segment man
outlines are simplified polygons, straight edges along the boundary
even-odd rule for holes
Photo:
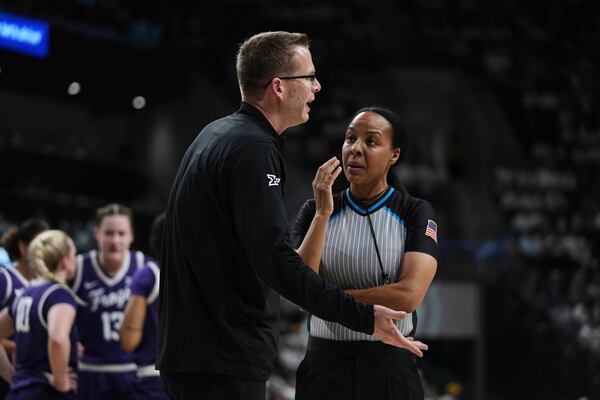
[[[242,43],[237,56],[237,73],[243,104],[238,112],[208,124],[193,142],[184,156],[171,191],[167,208],[161,259],[159,345],[158,366],[168,392],[174,399],[265,399],[265,382],[271,372],[278,345],[278,293],[322,319],[336,321],[351,329],[375,335],[386,343],[405,347],[419,356],[426,345],[403,338],[391,321],[405,315],[380,306],[369,306],[356,302],[337,287],[328,284],[304,264],[292,247],[283,200],[285,169],[281,153],[281,134],[285,129],[305,122],[309,119],[310,104],[322,87],[316,77],[306,34],[268,31],[254,36]]]

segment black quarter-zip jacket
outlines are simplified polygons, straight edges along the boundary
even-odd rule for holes
[[[278,345],[279,294],[322,319],[339,322],[351,329],[371,334],[374,328],[373,307],[359,303],[336,286],[329,284],[303,263],[293,246],[283,200],[285,177],[285,167],[281,152],[282,140],[261,112],[243,101],[241,107],[236,113],[210,123],[198,135],[184,156],[172,187],[167,207],[161,258],[160,293],[160,314],[157,368],[163,371],[194,373],[218,373],[265,381],[271,372]]]

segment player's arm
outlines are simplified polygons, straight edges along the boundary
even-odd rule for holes
[[[12,279],[8,273],[5,268],[0,268],[0,293],[2,297],[0,301],[0,309],[8,311],[14,297],[14,293],[12,292],[13,284]],[[1,345],[10,359],[12,359],[15,351],[15,344],[13,340],[8,339],[4,336],[2,336]],[[7,313],[8,317],[11,315]],[[12,326],[12,320],[11,322],[11,328]]]
[[[7,382],[11,383],[14,373],[14,368],[3,346],[0,346],[0,377]]]
[[[48,312],[48,353],[52,374],[48,377],[50,382],[57,391],[66,392],[75,389],[75,383],[68,364],[71,347],[70,338],[70,332],[76,315],[76,311],[73,305],[65,303],[57,303],[50,308]]]
[[[143,333],[143,327],[146,316],[147,304],[147,300],[145,297],[138,295],[131,295],[125,310],[123,322],[119,331],[120,337],[120,344],[123,350],[127,352],[133,351],[140,343]]]
[[[315,199],[315,211],[310,225],[299,248],[297,250],[303,261],[318,274],[322,251],[325,241],[328,223],[334,207],[333,202],[332,189],[332,185],[335,179],[340,175],[341,169],[339,161],[335,156],[319,167],[312,184]]]
[[[2,339],[1,341],[1,345],[9,356],[10,359],[12,354],[13,355],[16,349],[16,345],[14,341],[9,339]]]
[[[4,348],[4,346],[0,346],[0,375],[6,382],[10,382],[14,373],[14,368],[8,357],[8,356]],[[13,333],[13,321],[8,312],[8,308],[5,308],[0,314],[0,338],[5,338],[11,336]]]
[[[0,312],[0,339],[4,339],[13,335],[13,321],[8,311],[8,307]]]
[[[404,256],[398,281],[394,283],[366,289],[354,290],[347,290],[347,292],[363,303],[372,304],[380,304],[398,311],[412,312],[417,309],[422,302],[435,275],[437,268],[437,262],[435,258],[428,254],[420,252],[407,252]]]
[[[122,324],[119,331],[120,339],[120,345],[124,351],[130,352],[136,349],[139,345],[142,339],[147,310],[148,305],[155,301],[158,295],[159,289],[159,269],[153,261],[147,261],[146,265],[138,270],[133,277],[130,286],[131,293],[125,310]]]

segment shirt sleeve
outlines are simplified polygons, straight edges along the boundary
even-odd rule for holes
[[[141,296],[147,298],[152,291],[155,285],[156,281],[155,277],[152,271],[149,266],[145,265],[145,266],[137,270],[133,277],[130,285],[131,295],[136,295]]]
[[[48,311],[55,305],[60,304],[68,304],[72,306],[77,311],[77,304],[74,295],[71,291],[64,287],[61,286],[54,290],[50,293],[46,299],[43,305],[43,315],[47,322]]]
[[[244,146],[231,161],[232,168],[228,175],[230,180],[229,185],[232,190],[231,207],[238,236],[256,274],[262,281],[291,301],[322,319],[338,322],[353,330],[372,334],[374,327],[373,307],[358,302],[337,287],[328,283],[303,263],[300,256],[294,251],[283,199],[283,183],[282,178],[283,162],[279,153],[273,144],[266,142],[255,142]]]
[[[12,288],[12,280],[9,274],[4,267],[0,267],[0,310],[10,305],[12,299],[14,295]]]
[[[312,199],[306,201],[301,208],[297,216],[294,224],[293,233],[294,244],[296,249],[300,247],[309,228],[313,218],[316,210],[315,201]]]
[[[148,303],[153,303],[159,294],[159,269],[158,265],[149,259],[146,262],[143,268],[139,269],[135,274],[130,285],[131,295],[137,295],[146,298]]]
[[[413,251],[426,253],[438,259],[437,226],[437,218],[434,210],[431,204],[427,201],[421,200],[414,207],[409,214],[407,236],[405,247],[405,252]]]

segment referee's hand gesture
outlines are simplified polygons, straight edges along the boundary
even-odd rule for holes
[[[428,346],[425,344],[410,337],[404,337],[392,320],[401,320],[407,317],[407,313],[403,311],[396,311],[380,305],[374,305],[374,330],[373,335],[383,342],[387,344],[406,349],[419,357],[423,356],[422,350],[427,350]]]
[[[342,168],[337,157],[333,157],[319,167],[312,183],[313,192],[315,200],[317,214],[328,217],[332,214],[334,206],[333,204],[332,187],[335,180],[340,174],[342,172]]]

